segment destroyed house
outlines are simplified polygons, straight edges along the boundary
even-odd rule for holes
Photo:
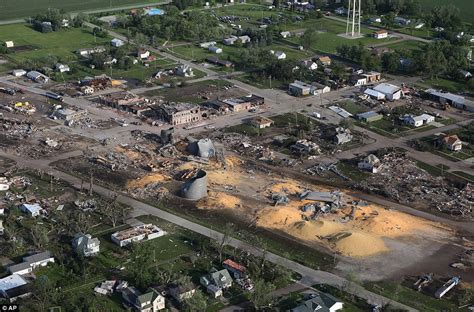
[[[130,229],[125,230],[116,232],[111,235],[111,240],[115,243],[121,247],[123,247],[133,242],[145,240],[150,240],[165,235],[166,233],[158,227],[154,225],[150,224],[146,224],[142,225],[136,226]]]
[[[127,91],[123,92],[119,92],[105,95],[99,97],[99,102],[108,106],[124,111],[131,112],[135,114],[139,114],[142,110],[147,110],[150,101],[146,98],[139,96]]]
[[[233,273],[234,277],[237,278],[242,278],[245,276],[246,268],[230,259],[226,259],[223,263],[223,267],[232,273]]]
[[[216,100],[209,101],[202,104],[205,107],[216,111],[220,113],[226,113],[230,111],[232,107],[228,104],[216,99]]]
[[[264,98],[253,94],[249,96],[244,96],[236,98],[225,99],[220,101],[222,102],[229,106],[233,112],[238,112],[251,109],[251,108],[260,106],[264,104]]]
[[[152,109],[156,118],[163,120],[174,126],[187,124],[201,121],[202,117],[200,107],[194,104],[188,103],[179,103],[169,102],[167,103],[159,104]],[[151,116],[147,114],[146,116]]]
[[[229,68],[234,66],[234,65],[231,61],[225,60],[220,59],[216,57],[209,57],[205,59],[207,60],[206,61],[212,64],[213,64]]]

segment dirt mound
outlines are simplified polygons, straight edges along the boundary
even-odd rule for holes
[[[201,209],[211,209],[220,208],[229,209],[233,209],[237,207],[240,207],[242,203],[240,199],[234,196],[221,192],[210,192],[208,197],[198,202],[197,207]]]
[[[257,221],[257,225],[264,227],[277,228],[281,228],[282,226],[286,226],[302,220],[301,213],[294,209],[287,207],[278,207],[274,208],[267,208],[261,211]]]
[[[241,174],[239,172],[223,170],[215,170],[211,171],[208,171],[207,174],[209,183],[213,184],[222,185],[237,185],[241,182],[243,178]]]
[[[133,180],[129,180],[126,185],[127,189],[143,188],[152,183],[157,183],[167,181],[172,179],[169,176],[158,173],[153,173],[155,174],[150,174],[138,179]]]
[[[369,234],[357,232],[352,232],[350,236],[345,237],[341,239],[335,243],[334,249],[346,256],[353,257],[366,257],[389,251],[382,238],[374,236]]]

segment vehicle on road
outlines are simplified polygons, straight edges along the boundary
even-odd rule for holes
[[[45,96],[52,99],[63,102],[64,100],[62,96],[53,92],[52,92],[49,91],[45,93]]]

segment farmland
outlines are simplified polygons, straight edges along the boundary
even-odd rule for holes
[[[15,0],[17,1],[9,0],[4,0],[0,2],[0,20],[9,20],[17,18],[27,17],[36,14],[49,8],[56,8],[61,9],[67,12],[70,12],[99,9],[106,9],[121,6],[133,5],[137,6],[141,4],[154,3],[158,1],[150,0],[108,0],[110,1],[96,0],[81,1],[73,0]]]

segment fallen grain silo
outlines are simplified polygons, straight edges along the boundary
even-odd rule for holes
[[[187,150],[192,154],[199,157],[208,159],[209,158],[214,157],[216,153],[214,145],[212,141],[212,140],[206,138],[206,139],[195,140],[194,138],[190,137],[188,137],[188,145]]]
[[[207,196],[207,174],[204,170],[199,170],[193,178],[183,184],[181,190],[181,197],[191,200],[198,200]]]

